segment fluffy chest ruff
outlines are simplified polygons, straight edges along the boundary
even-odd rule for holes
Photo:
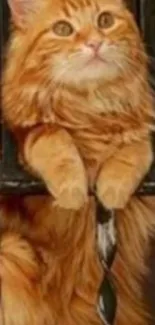
[[[113,85],[108,87],[108,89],[103,86],[96,88],[90,87],[89,91],[80,93],[80,92],[71,89],[61,88],[54,92],[53,101],[51,111],[54,117],[54,121],[53,123],[59,127],[65,128],[72,137],[85,163],[90,179],[94,178],[102,164],[116,153],[124,144],[129,145],[135,142],[139,142],[149,134],[149,127],[151,112],[144,106],[146,99],[139,98],[139,82],[135,79],[134,84],[137,89],[137,93],[134,94],[132,89],[130,83],[126,82],[125,85],[120,80],[120,85]],[[141,101],[145,102],[141,106]]]

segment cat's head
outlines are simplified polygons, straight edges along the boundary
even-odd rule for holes
[[[26,53],[26,62],[30,57],[32,63],[35,59],[40,58],[41,65],[44,66],[49,79],[59,83],[83,86],[95,81],[112,81],[122,76],[127,73],[135,72],[136,63],[140,62],[141,43],[138,31],[132,16],[127,9],[122,0],[8,0],[11,8],[14,21],[21,39],[25,40],[27,48]]]

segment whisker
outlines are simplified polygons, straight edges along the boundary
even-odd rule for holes
[[[147,52],[147,53],[141,49],[140,49],[137,47],[136,46],[132,46],[132,50],[133,48],[137,53],[148,57],[148,59],[149,59],[154,62],[155,62],[155,57],[151,55],[151,54]],[[128,47],[124,47],[125,51],[127,48]]]

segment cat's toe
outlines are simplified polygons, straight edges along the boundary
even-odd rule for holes
[[[103,205],[105,208],[110,209],[123,209],[126,205],[127,204],[130,197],[130,195],[129,191],[127,191],[125,184],[119,184],[119,182],[116,182],[116,184],[114,179],[112,179],[112,180],[108,182],[102,183],[99,182],[97,185],[97,195],[99,200]]]
[[[68,209],[79,210],[87,201],[88,197],[87,192],[87,188],[78,186],[79,185],[70,185],[70,186],[66,184],[61,190],[59,193],[60,194],[56,197],[55,204],[56,205],[60,206],[62,208]]]

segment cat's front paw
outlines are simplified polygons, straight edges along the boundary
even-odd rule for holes
[[[105,171],[105,174],[103,171],[99,176],[96,185],[97,194],[98,198],[103,205],[108,209],[122,209],[125,207],[134,191],[133,186],[131,179],[128,175],[120,175],[120,173],[116,171],[114,172],[109,173]]]
[[[87,200],[88,194],[88,182],[84,164],[74,143],[72,139],[68,133],[65,130],[61,129],[52,133],[45,131],[35,142],[34,134],[28,138],[25,147],[25,159],[27,163],[31,168],[44,182],[49,193],[53,196],[55,200],[54,204],[66,209],[71,209],[78,210],[84,205]]]
[[[61,208],[77,210],[81,208],[87,201],[88,197],[87,192],[87,187],[81,184],[79,184],[78,180],[77,182],[73,180],[72,182],[70,181],[66,181],[64,185],[62,185],[59,191],[60,192],[55,195],[55,203],[53,204],[60,206]]]

